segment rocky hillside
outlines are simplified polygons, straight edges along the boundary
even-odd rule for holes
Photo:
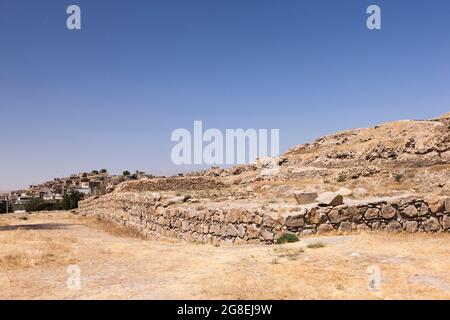
[[[208,198],[208,193],[213,198],[221,199],[225,198],[256,199],[273,202],[294,202],[292,195],[295,190],[302,190],[318,192],[326,191],[349,190],[344,192],[349,196],[356,188],[355,197],[363,197],[405,194],[427,194],[446,195],[450,194],[450,112],[438,118],[427,120],[403,120],[383,124],[370,128],[348,130],[320,138],[313,142],[295,146],[276,159],[261,159],[255,164],[243,165],[225,169],[215,167],[202,172],[193,173],[183,178],[172,178],[157,182],[165,184],[163,190],[186,191]],[[155,191],[154,183],[129,182],[119,187],[117,191],[145,191],[148,184],[149,191]],[[212,182],[193,178],[199,176],[216,179]],[[202,186],[196,187],[196,182]],[[279,166],[273,167],[276,162]]]
[[[292,162],[300,165],[329,166],[342,166],[362,164],[382,164],[386,163],[393,164],[420,165],[420,166],[444,163],[450,162],[450,113],[436,119],[415,121],[409,120],[392,122],[369,128],[343,131],[332,135],[323,137],[310,144],[298,145],[289,150],[286,154]]]
[[[401,121],[384,124],[373,128],[350,130],[321,138],[310,144],[298,145],[279,157],[259,160],[254,164],[224,169],[216,167],[184,177],[145,179],[123,183],[113,192],[101,197],[93,197],[80,203],[79,214],[94,215],[131,228],[148,237],[169,237],[217,245],[226,244],[257,243],[271,244],[281,239],[286,232],[299,236],[337,232],[346,233],[355,231],[376,230],[415,232],[450,232],[450,119],[448,114],[440,118],[424,121]]]

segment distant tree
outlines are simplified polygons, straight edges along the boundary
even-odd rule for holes
[[[73,209],[78,208],[78,202],[83,199],[84,195],[84,194],[77,191],[76,191],[69,194],[67,194],[64,196],[62,201],[60,205],[60,208],[64,210],[69,210]]]
[[[123,171],[123,176],[126,176],[127,177],[131,175],[131,174],[128,170],[124,170],[126,171]]]
[[[51,203],[45,201],[39,198],[34,198],[27,202],[25,206],[25,210],[28,212],[47,211],[51,211],[56,209],[55,205]]]
[[[25,209],[27,212],[31,212],[40,211],[40,208],[43,202],[41,199],[37,198],[36,199],[32,199],[28,201],[25,205]]]
[[[99,171],[97,170],[93,170],[91,173],[95,175],[99,174]]]
[[[130,179],[135,180],[139,179],[138,178],[137,174],[134,174],[130,176]]]
[[[87,177],[89,175],[86,173],[82,173],[82,177]]]
[[[101,169],[100,172],[101,173],[103,174],[108,172],[108,170],[106,169]]]

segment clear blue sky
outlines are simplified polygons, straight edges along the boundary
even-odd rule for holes
[[[193,120],[202,120],[206,128],[280,128],[281,151],[322,135],[349,128],[369,126],[390,120],[432,118],[450,110],[450,2],[446,0],[415,1],[411,0],[368,1],[362,0],[176,0],[141,1],[61,0],[0,0],[0,127],[1,137],[0,190],[22,187],[72,173],[106,168],[113,172],[139,169],[160,174],[173,173],[187,169],[174,166],[170,161],[171,133],[175,128],[192,128]],[[382,31],[369,31],[366,27],[366,7],[376,3],[382,8]],[[66,7],[77,3],[82,9],[82,31],[66,30]]]

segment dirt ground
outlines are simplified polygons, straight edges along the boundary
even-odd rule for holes
[[[450,234],[401,234],[373,233],[309,238],[293,244],[278,246],[251,245],[218,247],[167,240],[142,240],[130,232],[92,218],[81,217],[67,212],[30,214],[26,219],[12,215],[0,215],[0,299],[450,299]],[[74,270],[80,271],[80,287],[74,284]]]

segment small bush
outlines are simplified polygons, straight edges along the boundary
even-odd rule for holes
[[[346,181],[346,177],[342,175],[339,175],[336,180],[338,182],[345,182]]]
[[[401,174],[397,174],[396,176],[395,174],[395,180],[396,182],[400,182],[403,177]]]
[[[308,243],[307,248],[312,249],[321,248],[325,247],[325,244],[321,242],[316,242],[314,243],[309,244]]]
[[[299,240],[299,239],[295,234],[291,233],[285,233],[277,239],[276,242],[278,244],[291,243],[300,241]]]

